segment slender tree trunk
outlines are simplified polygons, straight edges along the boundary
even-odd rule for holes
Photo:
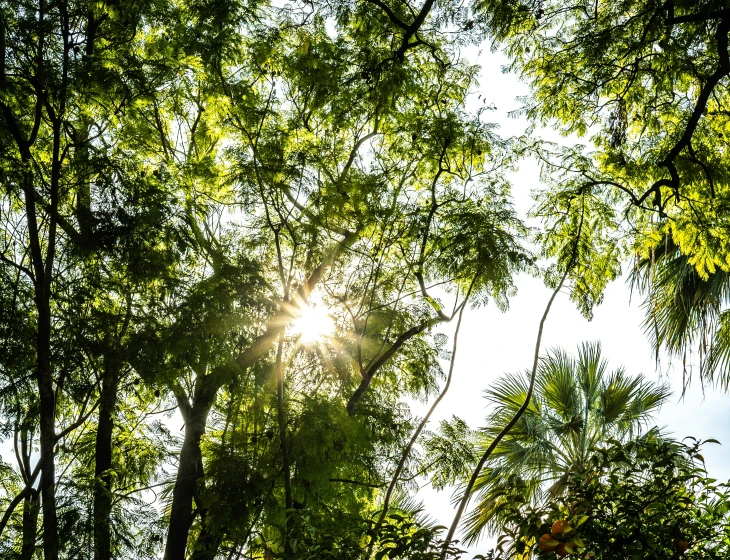
[[[578,255],[584,217],[583,211],[572,250],[572,255],[560,280],[549,299],[539,324],[536,341],[529,386],[523,403],[513,417],[493,440],[483,454],[474,470],[459,502],[457,510],[442,547],[440,560],[446,560],[456,531],[469,500],[476,481],[484,466],[494,450],[517,422],[529,406],[532,396],[539,363],[539,355],[544,327],[554,301],[564,284],[575,262]]]
[[[282,327],[279,333],[275,366],[277,379],[277,407],[280,441],[280,445],[282,453],[284,486],[285,490],[285,505],[287,510],[293,509],[293,500],[291,484],[291,476],[286,433],[286,415],[284,397],[284,370],[282,362],[285,331]],[[284,538],[285,552],[287,558],[293,558],[293,553],[289,540],[291,529],[291,511],[286,511],[286,521]]]
[[[91,244],[93,237],[92,222],[93,224],[93,216],[91,210],[91,190],[89,178],[90,174],[89,141],[88,139],[90,126],[88,123],[89,119],[86,118],[82,120],[81,130],[83,135],[79,140],[80,146],[77,157],[78,165],[81,170],[81,177],[78,182],[75,213],[79,227],[79,238],[85,249]]]
[[[366,392],[369,387],[371,381],[371,377],[366,372],[363,377],[360,383],[349,399],[346,408],[348,414],[352,416],[354,414],[356,405],[361,399]]]
[[[382,511],[373,529],[365,557],[366,560],[370,560],[375,545],[388,512],[391,498],[413,448],[429,421],[433,413],[449,390],[453,374],[457,350],[458,338],[462,322],[463,313],[466,307],[473,285],[477,278],[475,277],[460,308],[458,319],[454,334],[450,366],[446,382],[438,396],[416,429],[403,452],[400,460],[392,477],[384,498]]]
[[[30,465],[30,452],[28,442],[28,431],[26,427],[20,427],[16,425],[16,438],[19,430],[21,441],[21,453],[18,457],[19,467],[24,474],[25,486],[22,491],[13,498],[4,512],[0,522],[0,536],[1,536],[9,521],[16,507],[23,501],[24,506],[23,510],[24,514],[23,523],[23,527],[26,527],[31,519],[26,519],[26,515],[35,507],[36,511],[36,516],[35,527],[33,530],[33,536],[37,531],[37,517],[39,506],[38,492],[34,487],[40,471],[40,463],[37,463],[35,468],[31,472]],[[24,529],[22,533],[26,534],[30,532]],[[35,537],[32,542],[35,544]]]
[[[55,458],[54,454],[55,436],[55,408],[56,404],[53,383],[50,336],[51,330],[51,315],[47,286],[37,298],[38,302],[37,366],[36,374],[40,401],[40,452],[41,472],[40,488],[42,499],[44,547],[44,560],[58,560],[58,527],[55,491]]]
[[[198,482],[203,475],[198,466],[198,462],[201,455],[200,443],[205,431],[209,411],[215,399],[215,395],[219,387],[211,380],[205,388],[195,395],[194,404],[182,403],[181,407],[185,420],[185,436],[180,456],[175,486],[173,490],[173,500],[166,544],[163,560],[184,560],[189,532],[194,518],[192,504]],[[335,244],[299,289],[297,296],[305,302],[322,277],[339,258],[359,237],[359,231],[345,233],[343,239]],[[277,336],[279,327],[272,324],[254,342],[234,359],[240,368],[246,369],[267,353]],[[273,319],[291,320],[285,311],[281,310]]]
[[[393,344],[390,345],[378,358],[374,360],[366,370],[362,372],[362,379],[359,385],[350,398],[346,408],[349,415],[353,415],[357,404],[366,392],[372,380],[378,372],[398,351],[406,342],[423,332],[441,323],[451,322],[453,316],[447,316],[440,312],[439,316],[428,319],[412,327],[398,336]]]
[[[112,478],[109,472],[112,466],[112,440],[114,424],[114,413],[116,406],[120,370],[118,360],[106,357],[104,365],[95,450],[95,481],[93,501],[94,505],[94,560],[111,560],[111,526],[110,522],[113,498],[111,485]]]
[[[36,349],[36,368],[35,375],[39,393],[40,407],[39,413],[40,435],[39,439],[41,476],[40,483],[40,490],[42,498],[43,524],[44,560],[58,560],[58,528],[55,493],[55,460],[54,456],[55,434],[55,395],[53,387],[53,374],[51,358],[51,321],[50,298],[55,239],[54,216],[50,220],[47,256],[44,261],[42,250],[34,197],[32,165],[29,149],[25,147],[23,155],[24,175],[24,198],[32,264],[34,277],[34,297],[37,314]]]
[[[39,495],[38,491],[34,489],[30,489],[24,501],[22,524],[22,545],[19,560],[31,560],[36,548],[36,541],[38,525],[39,505]]]
[[[44,560],[58,560],[58,526],[55,487],[55,453],[54,449],[56,441],[55,426],[56,398],[54,390],[50,337],[51,325],[51,316],[49,302],[46,298],[39,310],[38,357],[37,378],[40,406],[40,455],[41,469],[40,488],[42,499],[44,555]]]
[[[189,532],[194,519],[193,508],[193,499],[196,492],[196,486],[203,475],[202,468],[202,456],[200,444],[206,428],[208,414],[212,404],[212,398],[198,401],[191,407],[185,415],[185,436],[180,455],[176,481],[173,491],[173,499],[168,532],[164,556],[164,560],[184,560]]]

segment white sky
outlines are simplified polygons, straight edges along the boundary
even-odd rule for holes
[[[657,416],[657,424],[679,439],[690,436],[702,439],[715,438],[725,445],[708,444],[703,452],[709,475],[720,480],[730,479],[730,397],[708,386],[704,393],[699,381],[694,382],[682,400],[682,363],[670,364],[665,357],[657,367],[651,346],[642,329],[643,313],[640,308],[641,298],[634,294],[633,303],[624,277],[609,285],[602,305],[595,309],[594,319],[589,322],[580,315],[563,292],[557,297],[546,324],[541,351],[560,345],[573,354],[582,341],[601,341],[604,355],[611,369],[623,365],[628,373],[644,373],[648,380],[670,382],[674,395]],[[517,280],[518,293],[511,301],[509,310],[503,314],[493,305],[477,310],[465,312],[451,387],[428,427],[434,429],[439,421],[458,414],[473,428],[483,427],[485,415],[484,389],[503,373],[519,371],[531,367],[538,324],[551,293],[540,280],[524,275]],[[516,96],[527,94],[527,88],[512,75],[501,73],[500,67],[506,60],[483,47],[480,55],[474,50],[470,53],[483,67],[478,94],[498,108],[492,113],[494,122],[500,123],[502,136],[518,135],[525,129],[525,120],[507,118],[507,113],[519,107]],[[530,192],[538,183],[537,165],[527,161],[513,178],[515,205],[523,218],[531,205]],[[428,513],[442,525],[450,526],[454,514],[450,490],[438,493],[425,487],[419,496],[424,502]],[[494,539],[486,538],[478,545],[469,549],[472,554],[485,553],[494,545]],[[451,336],[455,325],[451,325],[445,331]]]

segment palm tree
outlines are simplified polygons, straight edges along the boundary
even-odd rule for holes
[[[484,531],[495,532],[504,526],[503,512],[513,499],[537,503],[563,492],[570,474],[588,466],[588,460],[597,447],[609,439],[626,441],[642,437],[656,437],[657,431],[644,432],[653,415],[670,395],[668,385],[648,382],[642,375],[629,376],[622,367],[609,372],[607,361],[601,357],[601,343],[584,343],[578,349],[577,359],[560,349],[552,350],[541,360],[536,378],[535,390],[529,407],[517,423],[496,448],[475,486],[478,503],[466,520],[466,543],[473,543]],[[524,402],[529,383],[529,373],[504,375],[486,394],[486,398],[494,407],[483,430],[487,445],[507,423]]]
[[[646,311],[645,328],[657,352],[663,347],[672,356],[682,357],[687,373],[687,353],[695,349],[699,355],[701,380],[714,383],[727,392],[730,387],[730,294],[730,272],[718,268],[703,277],[699,274],[690,257],[681,253],[679,248],[669,238],[653,250],[650,256],[638,261],[630,280],[645,296],[644,306]]]

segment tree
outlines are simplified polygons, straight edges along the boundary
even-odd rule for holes
[[[543,161],[546,186],[542,191],[538,213],[546,219],[548,238],[553,217],[566,209],[566,201],[579,194],[586,195],[599,210],[599,231],[620,243],[596,244],[595,259],[606,264],[596,272],[604,277],[616,277],[622,258],[638,253],[643,258],[669,238],[703,280],[718,270],[728,271],[727,218],[728,161],[722,145],[727,126],[730,15],[723,1],[646,0],[597,2],[524,1],[486,0],[475,3],[475,21],[510,57],[510,68],[530,85],[532,92],[522,109],[534,125],[556,124],[564,134],[589,135],[591,147],[562,148],[530,141],[527,149]]]
[[[630,376],[621,368],[610,372],[599,343],[583,343],[575,359],[560,349],[552,350],[541,360],[537,375],[535,392],[527,410],[495,449],[475,486],[479,500],[466,521],[466,541],[474,541],[484,530],[499,531],[505,522],[505,507],[512,501],[518,499],[527,503],[544,504],[568,491],[568,482],[574,472],[585,472],[596,449],[611,439],[627,442],[639,437],[653,415],[669,396],[668,386],[649,383],[642,375]],[[513,374],[499,379],[485,394],[493,408],[483,432],[486,442],[495,437],[523,403],[529,376]]]
[[[508,529],[500,539],[496,557],[511,558],[556,558],[556,547],[568,545],[575,557],[619,560],[639,558],[666,559],[718,559],[727,557],[730,529],[728,484],[719,484],[705,473],[699,440],[687,445],[665,439],[644,437],[629,443],[611,439],[593,453],[584,469],[571,473],[568,481],[569,491],[538,507],[528,506],[518,497],[507,504]],[[542,547],[537,541],[544,536],[550,537],[556,532],[560,541],[543,540]]]
[[[432,332],[474,305],[493,303],[505,310],[517,272],[535,269],[526,229],[512,207],[506,174],[527,150],[554,162],[549,147],[499,138],[485,110],[464,109],[479,69],[461,57],[463,46],[480,39],[484,23],[457,0],[424,0],[418,5],[380,0],[270,3],[258,0],[169,2],[47,0],[13,0],[0,6],[0,223],[0,406],[2,437],[13,440],[17,466],[2,488],[1,546],[33,559],[42,540],[44,559],[154,557],[163,547],[166,560],[232,558],[251,553],[287,557],[321,553],[429,557],[460,554],[408,504],[409,478],[423,474],[443,483],[463,474],[469,462],[460,456],[471,433],[456,419],[418,445],[427,420],[414,418],[407,402],[441,395],[446,338]],[[619,203],[569,165],[545,178],[553,182],[536,214],[550,218],[538,239],[542,255],[555,260],[544,274],[556,294],[569,276],[574,298],[588,315],[606,283],[617,275],[622,246],[615,241]],[[689,20],[678,2],[673,17],[692,59],[725,23],[724,7]],[[657,176],[660,221],[687,201]],[[325,311],[328,331],[312,339],[296,324],[314,308]],[[699,147],[685,143],[665,167],[684,174],[682,158],[693,149],[700,167],[708,162]],[[696,266],[700,275],[716,261],[716,251]],[[574,150],[563,161],[597,163]],[[708,178],[713,193],[722,195],[720,174]],[[659,229],[641,238],[642,248],[654,246]],[[714,73],[716,95],[725,77]],[[717,95],[707,107],[722,111]]]
[[[181,119],[189,130],[218,116],[233,145],[214,157],[236,182],[224,199],[230,204],[240,203],[242,228],[207,229],[201,219],[206,213],[188,218],[197,247],[208,257],[213,276],[221,275],[234,255],[216,239],[228,235],[257,254],[257,279],[251,284],[264,292],[249,310],[243,302],[231,307],[233,321],[246,326],[232,337],[229,329],[214,332],[200,311],[166,318],[159,333],[165,351],[157,355],[176,364],[157,378],[171,389],[185,418],[185,435],[173,498],[166,553],[169,558],[181,557],[191,535],[197,539],[213,530],[224,535],[229,528],[198,526],[193,501],[205,471],[203,452],[208,415],[215,412],[218,393],[267,360],[276,346],[273,368],[277,378],[276,426],[272,426],[280,444],[283,474],[272,483],[284,485],[284,503],[269,526],[281,528],[287,548],[286,523],[281,523],[281,509],[291,509],[297,488],[287,489],[292,480],[306,471],[289,456],[295,448],[286,432],[298,411],[287,403],[285,365],[296,356],[296,340],[287,337],[287,327],[314,296],[325,301],[344,330],[339,341],[355,370],[344,367],[332,378],[316,364],[305,372],[317,372],[338,395],[347,395],[347,415],[372,417],[374,390],[381,390],[385,411],[397,405],[398,394],[426,392],[434,383],[433,353],[426,344],[427,330],[451,317],[429,293],[431,283],[446,283],[458,294],[477,276],[475,293],[500,299],[510,289],[512,272],[528,262],[514,237],[520,227],[501,192],[504,184],[485,163],[488,154],[502,149],[499,141],[479,119],[462,112],[459,106],[474,76],[473,69],[463,64],[444,65],[437,53],[449,54],[449,43],[434,43],[435,52],[412,50],[404,60],[393,61],[387,22],[374,18],[363,28],[359,19],[373,11],[363,5],[364,12],[343,10],[339,39],[333,38],[320,17],[309,23],[310,11],[274,11],[281,23],[242,36],[225,12],[213,14],[236,39],[202,70],[216,89]],[[179,351],[181,328],[196,340],[189,353]],[[354,389],[352,372],[361,379]],[[256,34],[266,32],[266,42]]]
[[[118,238],[124,234],[107,222],[100,228],[98,219],[115,200],[116,188],[130,179],[130,162],[120,163],[115,134],[130,105],[156,84],[151,74],[144,74],[145,58],[141,45],[151,46],[150,35],[141,40],[136,30],[141,25],[155,26],[166,7],[160,3],[95,5],[79,2],[19,2],[4,3],[0,17],[1,48],[0,69],[2,125],[0,132],[2,163],[4,239],[1,251],[3,266],[20,274],[11,284],[23,286],[13,293],[25,295],[24,302],[16,298],[14,312],[22,311],[22,325],[34,334],[24,339],[34,350],[37,405],[24,410],[20,424],[25,491],[34,500],[34,477],[38,475],[43,515],[42,530],[44,558],[57,559],[64,545],[58,534],[73,534],[73,515],[58,502],[57,444],[65,448],[64,438],[82,426],[97,406],[94,384],[81,374],[93,352],[61,342],[64,321],[70,317],[64,298],[72,291],[83,298],[83,291],[77,290],[80,271],[103,275],[104,254],[112,239],[100,240],[99,229]],[[31,502],[26,497],[23,520],[27,521],[22,554],[31,557],[35,547],[35,513],[30,513]],[[104,418],[111,418],[118,367],[101,382],[106,398],[100,409]],[[13,389],[26,372],[6,362],[6,380]],[[41,457],[35,468],[29,464],[33,432],[37,433]],[[108,479],[98,485],[101,528],[106,526],[102,495],[108,491]],[[99,446],[110,449],[111,431],[104,427]],[[102,460],[99,466],[100,479],[109,465]],[[114,307],[115,294],[108,294],[107,303]],[[108,337],[99,336],[111,347],[116,343]],[[158,65],[156,77],[164,74],[164,65]]]
[[[40,526],[46,558],[154,554],[165,525],[138,498],[161,485],[171,499],[165,558],[207,558],[254,549],[293,554],[291,510],[307,506],[318,522],[342,513],[365,519],[374,511],[375,490],[398,456],[413,423],[403,398],[432,395],[442,374],[438,358],[443,341],[428,332],[465,308],[467,292],[478,305],[492,299],[504,307],[516,272],[532,264],[520,240],[526,233],[511,207],[504,172],[515,160],[483,116],[462,109],[477,70],[457,58],[465,37],[443,33],[465,19],[457,4],[426,2],[414,13],[377,2],[302,4],[273,7],[263,3],[117,4],[17,2],[2,8],[2,179],[3,183],[2,326],[8,352],[2,355],[3,408],[13,420],[23,484],[13,485],[4,530],[2,540],[24,539],[24,554],[32,556]],[[329,342],[307,350],[289,326],[312,298],[328,305],[337,327]],[[184,422],[182,441],[167,432],[154,415],[177,407]],[[41,460],[31,466],[32,437],[40,431]],[[446,303],[431,295],[435,284],[447,290]],[[163,450],[181,444],[177,458]],[[32,361],[35,388],[27,384]],[[41,477],[39,502],[33,479]],[[14,510],[23,503],[22,521]]]

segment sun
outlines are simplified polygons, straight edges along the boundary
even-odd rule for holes
[[[297,316],[292,323],[292,329],[294,333],[299,339],[300,343],[305,344],[319,341],[333,334],[335,329],[335,325],[326,307],[307,305],[298,310]]]

